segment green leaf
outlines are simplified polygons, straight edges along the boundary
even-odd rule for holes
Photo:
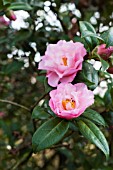
[[[6,36],[1,36],[0,39],[0,44],[7,43],[7,39]]]
[[[10,10],[26,10],[27,11],[32,10],[32,8],[28,3],[20,2],[13,2],[15,3],[11,3],[11,5],[7,8]]]
[[[80,26],[81,37],[85,36],[84,35],[84,31],[88,30],[87,29],[87,28],[84,22],[82,21],[79,22]],[[84,39],[90,48],[92,45],[92,41],[90,37],[85,37]]]
[[[107,159],[109,156],[109,147],[107,142],[106,139],[103,134],[97,126],[89,120],[88,120],[84,118],[83,120],[78,120],[77,123],[78,126],[80,131],[84,137],[85,137],[93,143],[100,149],[101,149],[106,156]]]
[[[109,66],[108,62],[107,62],[101,58],[100,57],[100,61],[102,65],[102,71],[106,71],[109,67]]]
[[[81,21],[79,22],[80,26],[81,32],[84,32],[86,30],[91,31],[91,32],[96,34],[96,32],[94,28],[89,22],[85,21]]]
[[[53,117],[57,117],[55,113],[51,110],[49,106],[47,108],[47,112]]]
[[[94,85],[94,83],[88,80],[84,73],[81,71],[77,76],[76,78],[78,78],[74,81],[77,82],[83,82],[89,87],[93,85]]]
[[[9,75],[13,73],[15,73],[19,71],[21,71],[19,70],[23,67],[24,63],[19,61],[16,61],[16,60],[12,62],[7,64],[7,65],[2,66],[2,72],[7,75]]]
[[[109,67],[109,66],[108,62],[107,62],[101,58],[98,54],[94,53],[94,55],[96,55],[100,60],[102,66],[102,70],[103,72],[107,70]]]
[[[112,105],[113,103],[113,86],[110,91],[111,98],[112,100]]]
[[[112,104],[112,98],[110,90],[111,92],[111,88],[108,88],[108,89],[105,94],[103,100],[107,109],[110,108],[111,108]]]
[[[101,115],[97,112],[91,109],[88,109],[81,115],[91,120],[92,121],[93,121],[98,124],[101,125],[106,126],[106,123]]]
[[[93,68],[95,67],[91,66],[93,65],[87,62],[83,62],[82,72],[81,70],[77,75],[76,79],[73,81],[78,82],[83,82],[91,89],[95,89],[97,87],[98,83],[98,71]]]
[[[90,31],[87,30],[83,32],[82,37],[82,38],[89,37],[93,37],[98,39],[102,41],[104,41],[102,38],[94,33],[93,33]]]
[[[40,75],[36,77],[37,81],[42,82],[40,83],[44,83],[45,77],[46,76],[40,76]]]
[[[11,3],[13,1],[11,0],[3,0],[3,5],[6,5]]]
[[[67,131],[69,127],[69,122],[63,119],[55,118],[53,118],[49,120],[40,126],[36,131],[33,136],[32,141],[33,148],[35,152],[37,152],[50,147],[54,144],[55,144],[61,140],[63,138]]]
[[[32,114],[32,118],[35,119],[47,119],[49,116],[49,114],[44,110],[45,109],[39,106],[36,106],[33,110]]]
[[[111,28],[102,34],[101,37],[103,38],[106,45],[106,47],[113,46],[113,27],[111,27]]]
[[[93,26],[89,23],[85,21],[80,21],[79,23],[80,25],[81,37],[85,40],[88,45],[91,51],[94,47],[95,46],[98,44],[98,39],[100,39],[99,36],[96,35],[96,32]]]
[[[69,123],[69,127],[72,131],[76,131],[77,132],[78,131],[78,127],[77,126],[76,127],[74,123],[70,121]]]
[[[38,7],[38,9],[43,9],[44,7],[44,2],[39,1],[35,0],[33,0],[32,2],[31,0],[31,5],[35,7]]]
[[[75,42],[79,42],[83,43],[83,39],[81,37],[77,36],[75,36],[74,39]]]

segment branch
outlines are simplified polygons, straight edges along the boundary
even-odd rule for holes
[[[39,98],[33,106],[31,106],[30,112],[32,113],[33,110],[40,101],[48,95],[48,93],[46,93],[40,98]],[[36,131],[36,124],[35,119],[32,119],[33,124],[34,128],[34,131]]]
[[[67,28],[63,22],[60,18],[58,14],[58,11],[52,6],[50,6],[51,11],[55,14],[56,14],[56,16],[59,21],[61,25],[63,30],[65,33],[66,35],[68,33],[68,29]]]
[[[33,152],[31,150],[30,152],[20,159],[11,169],[12,170],[16,170],[19,166],[23,164],[29,160]]]
[[[44,95],[39,98],[33,106],[31,106],[31,112],[32,112],[36,105],[44,98],[49,94],[47,93],[44,94]]]
[[[69,149],[70,148],[70,144],[59,144],[54,146],[53,146],[49,149],[55,149],[61,147],[65,147]]]
[[[12,105],[17,106],[21,108],[30,112],[30,109],[22,105],[15,102],[14,102],[7,100],[0,99],[0,102],[5,103],[11,104]]]

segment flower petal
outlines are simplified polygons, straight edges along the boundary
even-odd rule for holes
[[[53,72],[49,72],[47,75],[48,79],[48,84],[53,87],[56,87],[57,86],[59,81],[59,76],[55,73]]]

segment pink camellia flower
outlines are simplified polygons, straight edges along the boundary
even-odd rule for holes
[[[111,46],[107,48],[106,49],[106,44],[102,44],[98,46],[97,49],[97,54],[98,54],[105,60],[106,60],[110,57],[113,52],[113,46]]]
[[[92,91],[88,90],[86,85],[84,83],[80,83],[73,85],[70,83],[62,83],[58,85],[56,90],[52,90],[50,93],[50,97],[49,105],[53,112],[59,117],[67,119],[72,119],[77,117],[81,115],[85,110],[88,107],[94,103],[94,95]]]
[[[82,43],[79,42],[73,43],[73,41],[66,42],[65,40],[61,40],[56,44],[52,44],[48,45],[47,49],[44,56],[39,64],[39,69],[43,70],[47,70],[48,84],[51,86],[55,87],[57,86],[59,81],[62,82],[72,82],[76,75],[78,71],[82,69],[82,66],[83,58],[86,54],[86,51]]]

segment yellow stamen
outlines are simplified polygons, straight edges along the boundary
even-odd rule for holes
[[[71,106],[74,110],[76,106],[75,104],[75,101],[73,99],[71,102]]]
[[[75,109],[76,105],[75,101],[74,100],[66,99],[67,100],[62,100],[62,105],[65,110],[67,110],[66,106],[69,102],[71,104],[71,108],[74,109]]]
[[[62,58],[64,66],[67,66],[67,58],[65,57]]]

